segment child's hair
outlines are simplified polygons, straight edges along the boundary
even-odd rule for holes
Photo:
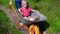
[[[29,3],[27,1],[27,7],[25,8],[29,8]]]
[[[23,1],[21,2],[26,2],[27,4],[27,8],[26,6],[27,10],[29,7],[29,3],[27,1]]]

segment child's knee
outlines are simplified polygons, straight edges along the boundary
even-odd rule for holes
[[[23,23],[20,23],[21,26],[23,26]]]

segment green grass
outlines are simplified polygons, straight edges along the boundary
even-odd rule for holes
[[[16,34],[23,34],[13,26],[9,23],[11,23],[9,19],[6,15],[1,9],[0,12],[0,34],[9,34],[7,33]]]
[[[4,13],[1,9],[0,12],[0,34],[6,34],[7,28],[8,30],[7,26],[8,28],[7,23],[9,26],[8,22],[9,24],[9,20],[6,16],[6,14],[4,14]]]
[[[41,13],[47,16],[47,20],[46,20],[50,25],[49,29],[47,29],[48,33],[51,34],[55,34],[53,33],[58,34],[56,33],[60,32],[60,14],[59,16],[60,10],[60,4],[59,0],[51,0],[53,1],[47,0],[41,0],[40,2],[38,1],[39,2],[34,2],[30,0],[31,1],[28,0],[30,4],[31,8],[36,9],[34,8],[35,6],[40,12]],[[32,4],[32,2],[33,2],[33,3]],[[35,3],[35,4],[34,5],[34,3]],[[38,7],[36,7],[36,6],[37,6]]]
[[[60,1],[59,3],[60,0],[40,0],[36,2],[35,0],[28,0],[29,3],[31,8],[39,10],[40,12],[41,13],[45,15],[46,15],[47,19],[46,21],[50,24],[50,26],[47,30],[49,34],[55,34],[53,33],[58,34],[56,33],[60,32],[60,14],[59,16],[60,12]],[[2,0],[0,0],[0,3],[5,4],[3,5],[8,6],[8,0],[5,1],[5,2]]]
[[[10,8],[11,6],[9,4],[9,0],[0,0],[0,4],[3,5],[4,5]],[[14,0],[12,1],[14,4]]]

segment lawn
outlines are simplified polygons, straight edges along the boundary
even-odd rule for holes
[[[0,34],[11,34],[9,33],[14,34],[23,34],[13,26],[9,23],[11,23],[9,19],[6,15],[1,9],[0,12]]]
[[[46,21],[50,24],[50,26],[47,30],[48,34],[58,34],[60,31],[60,14],[59,16],[60,12],[60,1],[59,3],[60,0],[28,0],[29,3],[31,8],[39,10],[40,12],[41,13],[45,15],[46,15],[47,19]],[[8,0],[4,1],[5,0],[0,0],[0,4],[2,4],[6,6],[10,7],[8,3],[9,1]],[[14,0],[13,0],[13,4],[14,2]]]
[[[47,30],[48,34],[56,34],[60,32],[60,14],[59,16],[60,10],[60,4],[59,0],[40,0],[36,2],[34,2],[31,0],[30,1],[28,0],[30,4],[30,6],[34,9],[36,9],[40,11],[40,13],[41,13],[45,15],[46,15],[47,19],[46,21],[50,24],[50,26]],[[34,5],[34,3],[35,3],[35,4]]]

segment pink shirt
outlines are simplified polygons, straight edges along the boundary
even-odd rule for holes
[[[30,16],[30,10],[32,9],[28,8],[21,7],[20,9],[24,17]]]

